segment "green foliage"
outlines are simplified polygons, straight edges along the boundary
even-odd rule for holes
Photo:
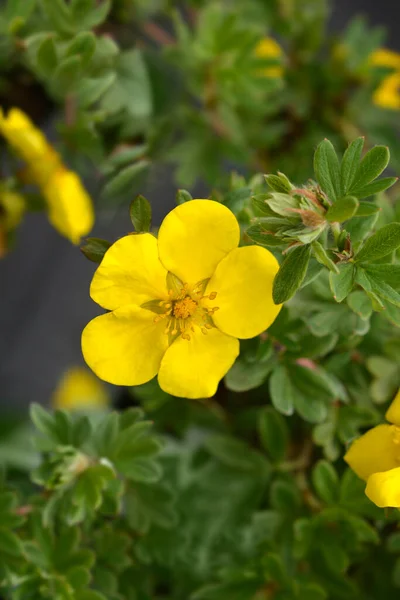
[[[256,338],[240,341],[240,354],[212,399],[197,402],[171,397],[154,380],[124,393],[125,410],[85,414],[31,407],[32,427],[26,423],[10,424],[5,415],[0,425],[0,458],[7,470],[0,484],[0,595],[6,600],[381,600],[396,600],[400,584],[400,547],[397,510],[382,512],[364,494],[365,483],[346,467],[342,457],[354,438],[384,420],[385,410],[400,386],[400,219],[394,175],[382,176],[386,168],[399,169],[398,113],[374,105],[374,92],[391,70],[372,66],[369,55],[382,44],[382,33],[356,18],[342,34],[329,34],[327,1],[193,0],[177,3],[160,0],[7,0],[0,8],[0,99],[7,107],[12,98],[29,98],[35,121],[55,115],[54,145],[69,167],[92,180],[98,211],[128,204],[136,236],[152,229],[151,205],[139,192],[149,174],[157,179],[164,166],[173,167],[177,185],[176,204],[192,201],[192,184],[199,179],[213,187],[205,195],[229,207],[242,227],[241,245],[254,243],[268,249],[281,264],[272,286],[274,302],[284,305],[272,326]],[[9,150],[0,190],[25,193],[28,209],[44,211],[44,203],[27,189],[19,163]],[[89,236],[80,248],[85,257],[99,265],[111,242]],[[261,57],[256,49],[267,34],[281,41],[281,55]],[[227,174],[227,164],[248,175]],[[0,213],[0,252],[3,243]]]

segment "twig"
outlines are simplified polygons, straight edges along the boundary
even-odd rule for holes
[[[147,21],[143,26],[143,30],[148,37],[152,40],[163,46],[174,45],[175,41],[174,37],[167,32],[158,25],[151,21]]]

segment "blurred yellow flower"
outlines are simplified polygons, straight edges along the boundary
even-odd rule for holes
[[[26,204],[25,200],[21,194],[8,190],[2,190],[0,187],[0,226],[5,231],[10,231],[16,228],[21,221],[26,208]]]
[[[400,110],[400,54],[384,48],[376,49],[370,56],[369,61],[372,66],[392,68],[394,71],[386,76],[374,92],[373,97],[373,102],[382,108],[392,110]]]
[[[281,60],[283,54],[282,49],[278,43],[274,39],[270,37],[264,37],[256,46],[255,50],[255,54],[258,58],[271,59]],[[264,76],[274,78],[281,78],[283,75],[283,67],[279,65],[264,68],[260,73]]]
[[[84,188],[80,179],[75,173],[65,168],[59,155],[49,143],[43,134],[22,111],[13,107],[6,116],[0,111],[0,131],[10,145],[15,151],[27,164],[26,174],[28,179],[39,186],[47,203],[50,221],[57,230],[75,244],[79,244],[81,237],[88,234],[93,227],[94,215],[91,199]]]
[[[52,397],[52,404],[55,409],[77,410],[98,409],[102,409],[107,408],[110,404],[110,399],[103,385],[91,372],[84,368],[79,367],[75,367],[68,370],[62,378]]]
[[[268,250],[258,246],[239,247],[240,233],[238,222],[231,211],[220,203],[209,200],[193,200],[178,206],[166,216],[159,230],[158,240],[149,233],[128,235],[114,243],[106,253],[94,276],[90,291],[92,299],[110,312],[94,319],[85,328],[82,335],[82,349],[86,362],[100,378],[117,385],[140,385],[150,380],[158,373],[159,387],[172,395],[190,398],[212,397],[215,393],[219,382],[233,364],[239,352],[238,338],[252,338],[268,328],[278,315],[280,308],[272,302],[272,283],[279,266],[275,258]]]
[[[382,424],[375,427],[353,442],[346,454],[344,459],[360,478],[366,480],[367,484],[365,492],[369,499],[380,507],[395,507],[400,508],[400,389],[385,415],[387,420],[392,424]]]

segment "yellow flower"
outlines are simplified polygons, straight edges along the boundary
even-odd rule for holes
[[[101,383],[94,375],[84,368],[76,367],[70,369],[65,373],[53,395],[52,404],[55,409],[77,410],[94,409],[103,409],[108,407],[110,403],[110,399],[104,387]]]
[[[391,50],[384,48],[379,48],[370,54],[369,60],[370,64],[374,66],[391,67],[397,70],[400,70],[400,54]]]
[[[21,221],[26,208],[25,200],[21,194],[12,191],[0,189],[0,226],[6,231],[10,231],[16,228]]]
[[[82,349],[86,362],[100,378],[117,385],[140,385],[150,380],[157,374],[161,388],[172,395],[190,398],[210,397],[215,394],[219,382],[233,364],[239,352],[238,338],[250,338],[259,334],[272,324],[281,309],[272,301],[272,284],[279,265],[269,250],[256,246],[238,247],[240,236],[239,225],[233,213],[220,203],[209,200],[193,200],[178,206],[167,215],[159,230],[158,240],[149,233],[129,235],[115,242],[106,253],[94,276],[90,290],[92,299],[110,312],[91,321],[82,333]]]
[[[263,37],[257,45],[255,49],[255,55],[259,58],[280,60],[282,57],[282,50],[280,46],[273,38],[269,37]],[[278,65],[277,66],[273,66],[262,69],[261,74],[264,76],[274,78],[281,78],[283,75],[283,70],[282,66]]]
[[[59,155],[48,142],[43,134],[22,111],[13,107],[5,117],[0,108],[0,131],[9,144],[22,159],[26,162],[28,179],[37,184],[40,188],[48,206],[49,220],[57,230],[75,244],[79,244],[81,237],[88,234],[93,226],[94,214],[91,200],[77,175],[65,168]]]
[[[395,507],[400,508],[400,389],[386,413],[386,418],[391,424],[382,424],[375,427],[352,443],[344,458],[359,477],[367,481],[366,494],[370,500],[380,507]]]
[[[93,209],[90,197],[83,186],[77,174],[62,167],[54,171],[42,190],[48,206],[48,217],[52,225],[58,230],[60,234],[66,237],[73,243],[78,245],[82,237],[88,234],[93,227],[94,219]]]
[[[382,108],[392,110],[400,110],[400,54],[384,48],[379,48],[370,55],[369,61],[370,65],[374,66],[392,68],[394,72],[386,76],[374,92],[373,97],[373,102]]]
[[[373,94],[373,102],[382,108],[392,110],[400,110],[400,72],[396,72],[385,77]]]

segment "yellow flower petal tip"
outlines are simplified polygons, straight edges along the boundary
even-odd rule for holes
[[[374,66],[391,67],[396,69],[400,69],[400,53],[391,50],[386,48],[378,48],[370,54],[369,59],[369,63]]]
[[[95,274],[91,286],[91,296],[98,304],[111,311],[91,321],[82,333],[82,350],[86,362],[100,378],[118,385],[139,385],[148,381],[158,374],[159,384],[164,391],[176,396],[197,399],[214,395],[221,380],[233,364],[239,352],[238,338],[255,337],[272,324],[280,309],[272,301],[272,283],[279,264],[268,250],[255,246],[239,248],[240,230],[236,218],[228,208],[217,202],[203,199],[190,201],[177,207],[166,216],[160,228],[158,240],[150,234],[125,236],[110,247]]]
[[[265,37],[259,41],[255,48],[255,54],[258,58],[271,59],[281,59],[283,55],[282,49],[275,39],[269,37]],[[260,70],[260,75],[267,77],[274,78],[281,78],[284,72],[282,66],[276,65]]]
[[[388,507],[400,508],[400,466],[389,471],[376,473],[369,477],[365,491],[368,498],[379,507],[383,508]]]
[[[389,407],[385,415],[386,420],[400,427],[400,388],[395,397]]]
[[[43,194],[48,204],[48,216],[51,223],[59,233],[70,240],[73,244],[78,245],[82,237],[88,234],[92,229],[94,222],[94,212],[91,199],[77,174],[63,168],[59,168],[50,176],[43,190]]]
[[[359,477],[367,481],[366,496],[379,507],[400,507],[400,427],[398,426],[400,414],[400,396],[399,392],[386,413],[386,418],[396,424],[382,424],[373,428],[353,442],[345,455],[344,459]]]
[[[373,100],[374,104],[384,109],[391,110],[400,110],[400,54],[391,50],[384,48],[380,48],[371,53],[369,60],[369,65],[377,67],[384,67],[394,70],[384,78],[373,93]]]
[[[26,203],[24,198],[21,194],[7,190],[0,190],[0,226],[6,231],[11,231],[18,226],[22,219],[26,209]]]
[[[91,199],[77,174],[67,169],[63,164],[60,156],[47,140],[43,133],[34,124],[27,115],[17,108],[12,108],[6,116],[0,109],[0,132],[20,158],[24,160],[27,166],[25,172],[30,183],[36,184],[40,189],[47,204],[49,220],[59,233],[70,240],[74,244],[79,244],[82,237],[86,235],[91,231],[94,221],[94,212]]]
[[[52,398],[52,406],[56,409],[64,409],[72,411],[94,409],[106,409],[111,403],[110,398],[101,381],[85,368],[75,367],[70,369],[64,374],[55,391]]]

